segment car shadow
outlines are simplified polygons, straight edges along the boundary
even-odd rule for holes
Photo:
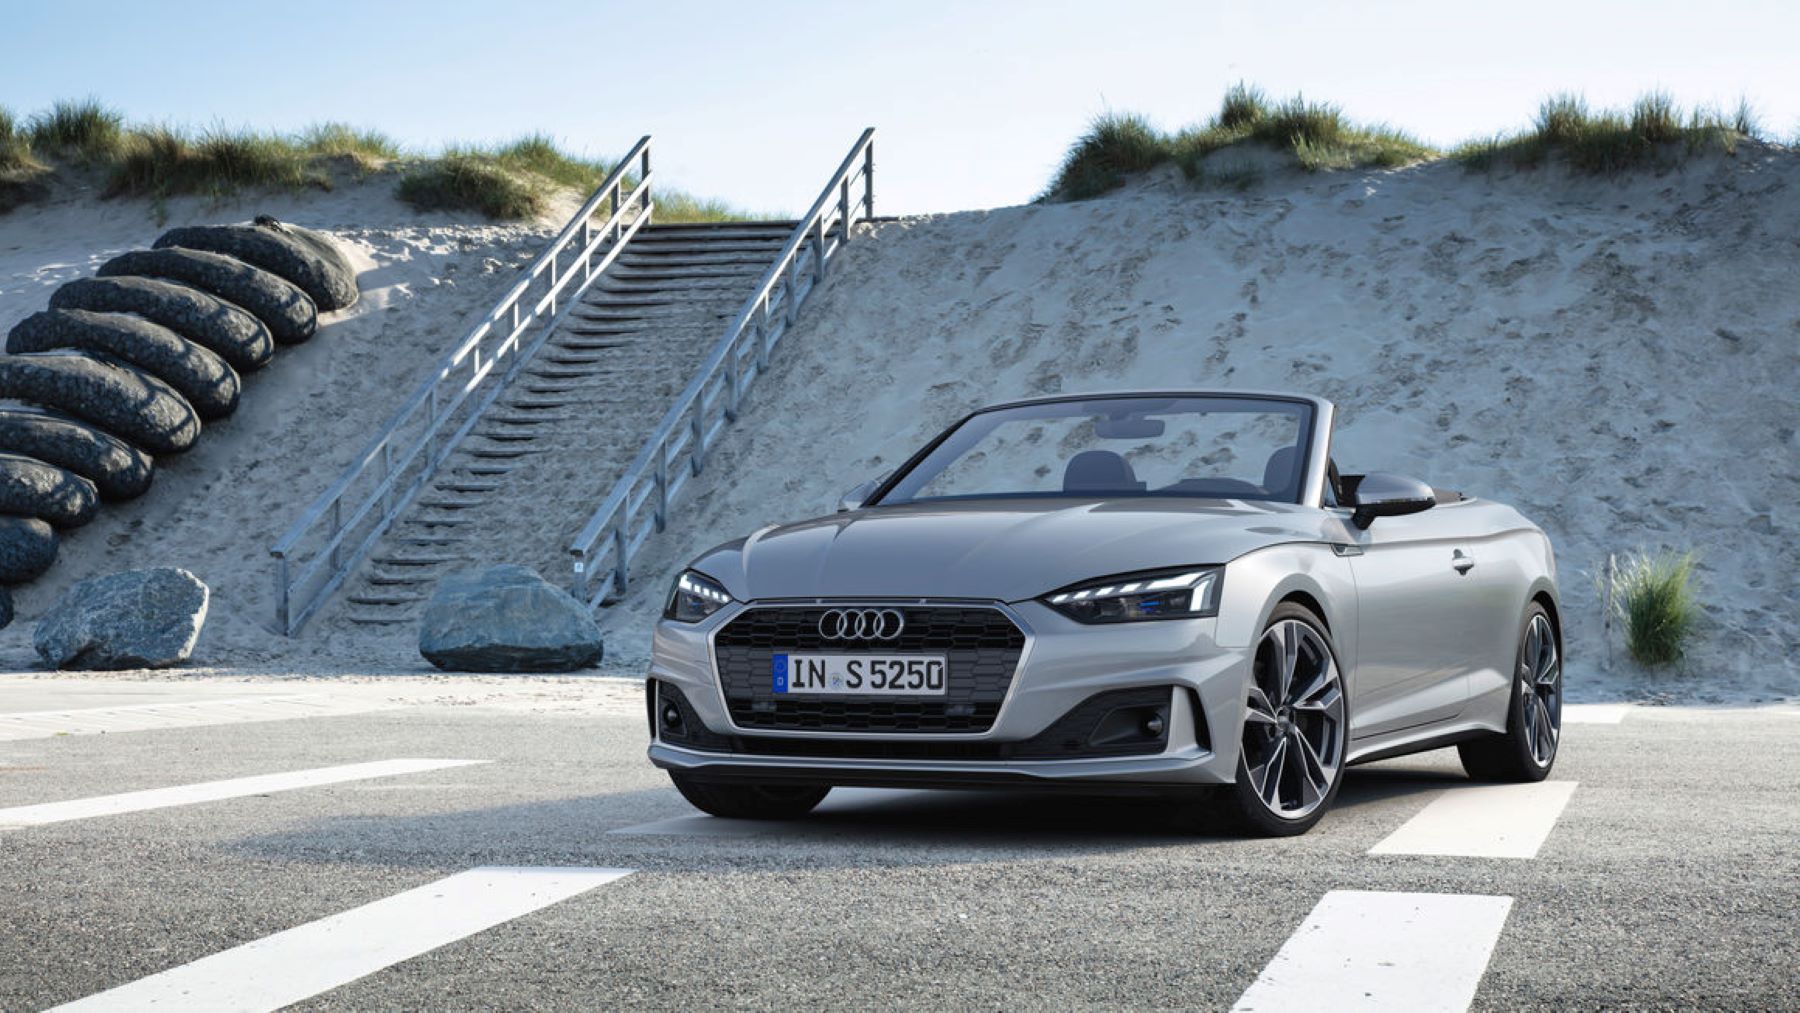
[[[1253,851],[1280,843],[1243,836],[1229,816],[1230,800],[1219,793],[1140,797],[1031,792],[836,789],[818,809],[803,819],[781,822],[722,819],[700,814],[670,788],[657,788],[425,814],[331,817],[288,830],[236,840],[230,848],[259,858],[414,867],[569,864],[656,867],[740,867],[746,848],[757,853],[758,861],[809,867],[911,866],[1092,855],[1152,848],[1202,846]],[[1287,839],[1288,846],[1315,850],[1343,850],[1359,811],[1469,783],[1462,776],[1432,770],[1359,768],[1349,772],[1331,818],[1306,837]]]

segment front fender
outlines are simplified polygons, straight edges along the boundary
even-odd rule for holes
[[[1355,672],[1357,652],[1357,591],[1349,563],[1325,543],[1288,543],[1257,550],[1235,559],[1226,566],[1215,638],[1218,646],[1250,649],[1264,629],[1275,606],[1290,596],[1303,595],[1316,606],[1328,628],[1340,668],[1347,675]]]

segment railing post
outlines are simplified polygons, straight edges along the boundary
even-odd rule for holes
[[[813,241],[814,245],[814,268],[813,273],[815,285],[823,280],[825,273],[826,241],[825,215],[823,213],[815,220]]]
[[[691,421],[691,435],[693,446],[690,456],[691,473],[695,476],[700,475],[703,469],[706,451],[705,438],[706,431],[704,406],[705,402],[703,387],[701,396],[696,402]]]
[[[851,239],[852,207],[850,196],[850,180],[846,177],[840,184],[839,210],[840,226],[840,243],[847,244]]]
[[[665,529],[669,502],[668,491],[668,443],[666,438],[658,451],[654,479],[656,486],[656,503],[654,517],[656,530],[660,532]]]
[[[274,553],[276,562],[275,573],[276,620],[280,634],[291,637],[292,631],[290,624],[290,596],[288,559],[284,554]]]
[[[330,512],[330,530],[333,541],[329,556],[331,569],[335,573],[341,566],[341,551],[343,543],[342,535],[342,497],[332,501]]]
[[[614,528],[615,563],[612,581],[614,595],[623,595],[627,586],[628,575],[627,570],[628,535],[626,526],[622,521]]]
[[[865,150],[864,183],[865,194],[864,198],[865,218],[873,218],[875,214],[874,193],[875,166],[873,142],[872,138]]]

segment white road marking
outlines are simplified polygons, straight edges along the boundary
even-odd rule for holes
[[[0,741],[14,741],[68,735],[78,735],[268,721],[362,713],[389,708],[394,705],[379,700],[319,695],[294,695],[128,705],[122,706],[0,714]]]
[[[454,759],[395,759],[239,778],[66,801],[36,804],[0,809],[0,827],[23,827],[128,813],[377,778],[486,763],[491,761]]]
[[[1368,851],[1372,854],[1400,854],[1534,859],[1576,788],[1576,781],[1546,781],[1527,784],[1473,785],[1445,790],[1419,813]]]
[[[629,875],[634,870],[606,868],[528,868],[480,867],[230,949],[63,1006],[58,1010],[274,1010],[313,997],[398,963]]]
[[[1464,1011],[1470,1006],[1513,902],[1512,897],[1450,894],[1328,891],[1232,1009],[1273,1013],[1344,1008],[1421,1011]]]
[[[1621,704],[1563,704],[1561,719],[1563,724],[1619,724],[1629,711],[1633,709],[1631,705]]]

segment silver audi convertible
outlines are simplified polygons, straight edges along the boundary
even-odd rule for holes
[[[656,637],[648,682],[649,756],[697,808],[722,817],[780,819],[806,814],[835,786],[1028,788],[1221,796],[1249,833],[1301,834],[1331,807],[1348,765],[1455,744],[1472,778],[1532,782],[1548,774],[1558,749],[1561,712],[1561,627],[1552,547],[1544,533],[1512,508],[1387,472],[1341,473],[1332,455],[1334,405],[1315,396],[1231,392],[1134,392],[1045,398],[986,407],[951,426],[898,469],[847,494],[835,515],[761,530],[705,553],[675,580]]]

